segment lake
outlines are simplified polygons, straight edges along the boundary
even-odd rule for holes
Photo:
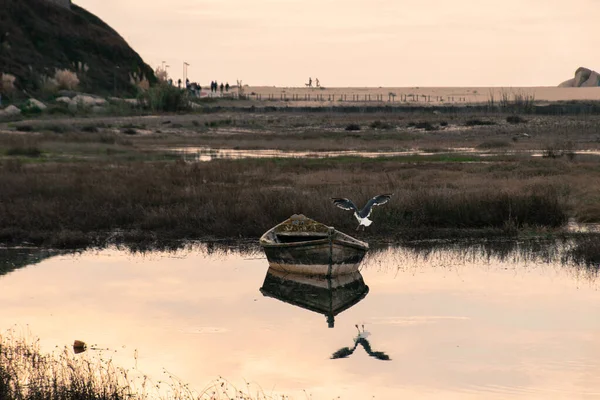
[[[104,351],[89,350],[80,357],[110,356],[117,365],[138,370],[157,381],[171,375],[201,392],[222,376],[238,388],[264,392],[267,396],[286,395],[295,399],[362,399],[366,398],[475,399],[591,399],[600,397],[600,286],[594,271],[565,262],[563,256],[572,244],[558,241],[500,242],[422,242],[400,247],[384,247],[371,251],[363,261],[358,289],[364,292],[352,301],[357,302],[335,316],[334,327],[329,329],[326,316],[261,293],[269,265],[258,247],[226,247],[198,244],[179,251],[135,253],[114,248],[69,254],[31,249],[1,249],[0,259],[0,333],[10,329],[39,338],[43,350],[51,351],[71,345],[78,338]],[[290,291],[288,295],[309,298],[320,294]],[[352,352],[358,333],[356,324],[365,338]],[[334,353],[346,358],[331,359]]]

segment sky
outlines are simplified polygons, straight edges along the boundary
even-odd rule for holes
[[[252,86],[303,86],[310,76],[328,87],[369,87],[554,86],[572,77],[579,66],[600,70],[597,23],[600,19],[600,0],[270,0],[73,0],[76,4],[92,12],[116,29],[150,66],[155,68],[165,61],[174,80],[183,76],[183,62],[189,63],[188,78],[202,84],[213,80],[234,82],[238,79]]]

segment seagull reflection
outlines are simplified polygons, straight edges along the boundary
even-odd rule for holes
[[[364,329],[364,325],[362,325],[362,332],[357,324],[355,326],[358,331],[357,335],[354,339],[354,344],[353,348],[345,347],[338,350],[332,354],[331,359],[335,359],[346,358],[353,354],[357,347],[358,347],[359,343],[370,356],[380,360],[388,361],[391,360],[389,356],[383,352],[377,351],[373,351],[369,342],[366,338],[371,334]]]

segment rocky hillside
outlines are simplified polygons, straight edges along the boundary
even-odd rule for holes
[[[125,41],[120,35],[96,16],[73,4],[70,10],[42,0],[0,0],[0,73],[16,76],[15,84],[17,90],[35,94],[43,89],[45,77],[52,77],[57,69],[66,69],[77,72],[80,83],[78,89],[87,92],[101,94],[112,94],[115,89],[121,95],[134,94],[135,88],[130,81],[130,75],[145,76],[151,83],[155,81],[153,71]]]

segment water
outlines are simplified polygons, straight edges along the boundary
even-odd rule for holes
[[[473,148],[451,148],[446,151],[436,153],[417,150],[411,151],[285,151],[269,149],[221,149],[206,147],[186,147],[173,149],[172,151],[183,156],[185,160],[205,162],[221,159],[278,158],[313,158],[317,159],[339,157],[349,157],[378,158],[404,156],[428,156],[449,154],[450,155],[472,155],[482,157],[492,157],[502,155],[522,155],[534,157],[544,157],[544,151],[540,150],[533,150],[511,151],[505,150],[492,152],[488,151],[483,151]],[[600,152],[589,150],[583,150],[579,151],[572,151],[576,155],[599,156]]]
[[[348,309],[335,316],[335,327],[329,329],[326,316],[261,294],[268,266],[260,251],[216,251],[213,247],[199,246],[176,252],[135,254],[115,249],[68,254],[23,250],[0,251],[4,262],[0,271],[0,332],[12,328],[38,336],[45,351],[65,346],[79,339],[106,349],[116,364],[129,368],[136,367],[156,380],[165,379],[164,369],[200,391],[221,375],[240,388],[260,386],[266,394],[279,393],[298,399],[364,398],[393,399],[403,398],[582,399],[600,398],[600,342],[600,293],[595,271],[560,262],[570,243],[545,243],[492,242],[484,244],[461,243],[441,246],[421,242],[413,246],[372,251],[364,261],[361,276],[369,292]],[[361,344],[346,359],[329,358],[344,347],[353,347],[358,325],[365,327],[370,351],[384,353],[390,360],[369,356]]]

